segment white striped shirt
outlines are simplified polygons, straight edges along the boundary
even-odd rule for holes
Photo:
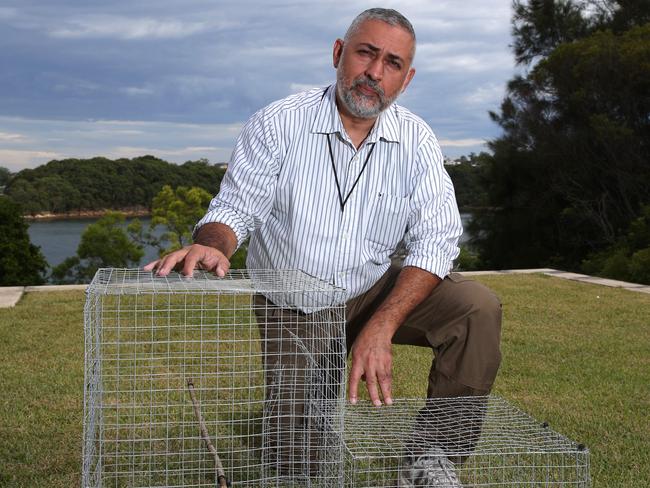
[[[207,222],[221,222],[233,229],[240,245],[250,234],[247,267],[253,269],[298,269],[346,289],[348,300],[365,292],[386,272],[390,264],[389,256],[403,238],[408,253],[403,265],[420,267],[442,278],[448,274],[459,251],[457,244],[462,228],[452,183],[443,166],[443,160],[437,140],[427,124],[405,108],[393,104],[380,115],[367,138],[357,150],[344,130],[335,102],[335,87],[324,88],[293,95],[273,103],[259,111],[248,121],[238,139],[219,193],[212,201],[206,214],[197,224],[197,229]],[[342,212],[327,140],[330,133],[334,162],[343,198],[350,195]],[[369,152],[375,146],[355,188],[351,190]]]

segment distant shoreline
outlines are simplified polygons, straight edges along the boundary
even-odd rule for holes
[[[126,218],[141,217],[147,217],[151,215],[151,211],[146,208],[135,208],[116,209],[83,210],[71,212],[59,213],[41,213],[32,215],[28,214],[23,216],[25,220],[32,221],[64,220],[77,219],[93,219],[100,218],[111,212],[119,212],[125,214]]]

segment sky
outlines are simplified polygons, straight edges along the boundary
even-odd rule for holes
[[[432,127],[446,156],[453,158],[486,149],[485,142],[500,135],[499,127],[489,119],[488,111],[498,109],[515,67],[510,47],[510,0],[441,0],[387,1],[380,5],[368,1],[155,0],[1,0],[0,13],[0,164],[13,172],[57,159],[102,156],[114,158],[151,154],[176,163],[205,158],[214,163],[227,161],[241,127],[254,112],[271,102],[302,90],[331,84],[335,79],[331,50],[336,37],[342,37],[353,18],[366,8],[377,6],[396,8],[413,22],[418,40],[414,80],[397,101],[423,118]]]

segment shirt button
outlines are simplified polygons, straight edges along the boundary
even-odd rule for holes
[[[343,232],[342,235],[343,240],[348,240],[349,238],[349,233],[347,232]]]

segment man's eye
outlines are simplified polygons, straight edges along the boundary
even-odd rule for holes
[[[392,68],[399,70],[401,69],[401,65],[399,62],[395,61],[390,61],[389,64]]]

